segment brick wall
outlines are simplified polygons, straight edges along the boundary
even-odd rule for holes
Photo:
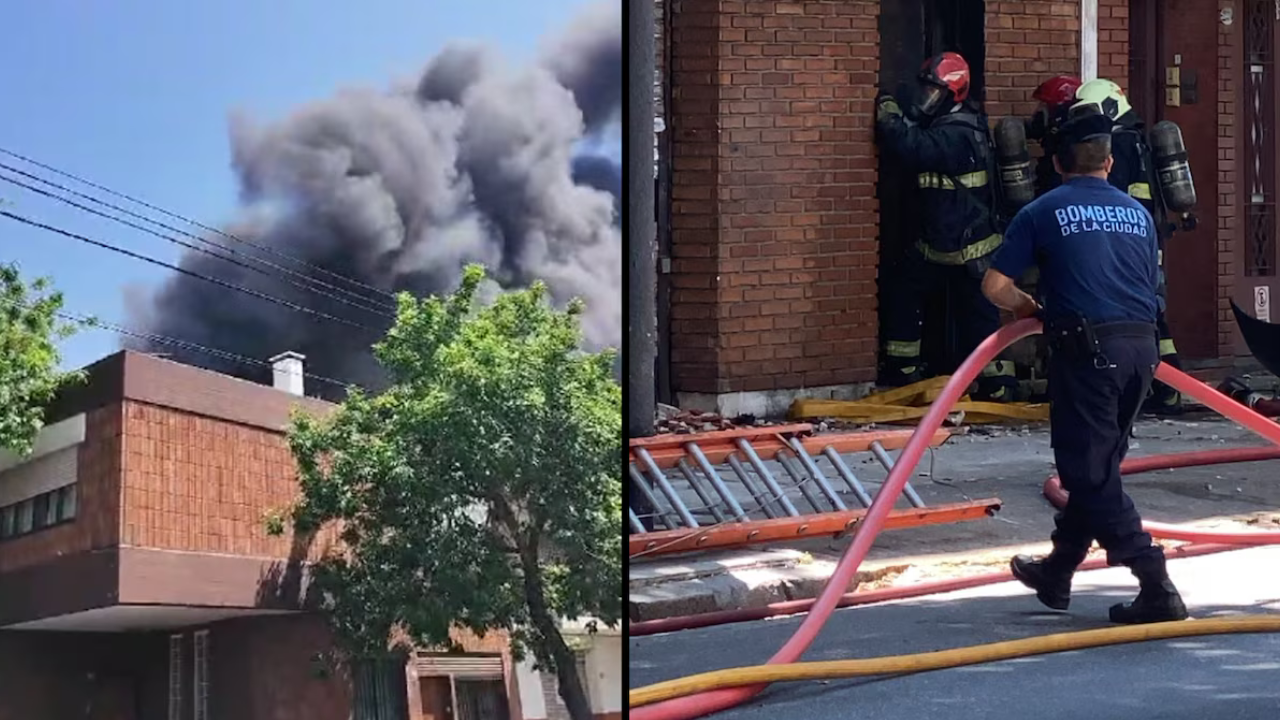
[[[871,380],[875,363],[876,173],[871,126],[878,62],[877,2],[870,0],[801,0],[794,2],[678,0],[672,9],[673,159],[676,175],[673,188],[672,347],[673,382],[677,391],[719,393],[845,384]]]
[[[988,2],[986,18],[986,109],[990,117],[997,118],[1009,115],[1028,116],[1034,111],[1036,103],[1030,95],[1048,77],[1061,74],[1078,76],[1080,69],[1080,22],[1078,2],[1052,2],[1048,0],[1027,0],[1023,2]],[[1100,0],[1100,4],[1111,4],[1125,0]]]
[[[1230,302],[1235,290],[1238,261],[1235,250],[1241,241],[1241,226],[1237,223],[1239,202],[1236,184],[1240,174],[1236,156],[1242,137],[1236,133],[1237,113],[1237,75],[1243,68],[1243,50],[1238,28],[1218,23],[1218,71],[1217,84],[1218,96],[1217,121],[1219,145],[1217,154],[1218,166],[1217,226],[1218,274],[1217,350],[1219,357],[1248,356],[1249,352],[1240,339]],[[1220,0],[1219,7],[1225,8],[1237,5],[1233,0]]]
[[[124,411],[122,544],[141,547],[271,558],[289,558],[292,547],[292,537],[269,537],[265,531],[264,514],[271,509],[284,509],[296,499],[298,491],[295,467],[283,433],[128,400]],[[312,558],[328,546],[333,533],[326,531],[310,549]]]
[[[1128,92],[1129,60],[1129,11],[1128,0],[1098,0],[1098,76],[1115,82]]]
[[[120,484],[120,455],[122,424],[121,406],[117,404],[86,413],[85,441],[77,449],[77,517],[74,521],[0,543],[0,572],[10,571],[42,563],[65,555],[115,546],[119,540]]]

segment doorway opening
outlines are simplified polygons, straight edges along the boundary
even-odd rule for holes
[[[882,0],[879,21],[880,39],[880,87],[899,96],[913,85],[924,60],[938,53],[949,51],[961,54],[969,64],[971,73],[971,97],[982,103],[985,87],[985,0]],[[920,210],[912,206],[915,177],[904,169],[881,164],[877,186],[880,214],[880,254],[879,289],[895,281],[906,249],[916,240],[914,220]],[[922,343],[922,358],[934,374],[950,374],[964,358],[958,356],[957,314],[952,312],[948,299],[953,290],[945,285],[936,288],[926,302]],[[881,323],[884,328],[885,303],[878,302]]]

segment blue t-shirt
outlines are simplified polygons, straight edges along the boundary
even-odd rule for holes
[[[1046,320],[1082,316],[1093,324],[1113,322],[1155,322],[1157,311],[1157,240],[1151,215],[1138,202],[1100,178],[1076,177],[1030,203],[1014,217],[993,260],[992,269],[1017,280],[1033,263],[1040,268],[1040,289]]]

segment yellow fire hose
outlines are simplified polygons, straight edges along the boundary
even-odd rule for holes
[[[927,413],[931,404],[937,399],[949,376],[942,376],[867,396],[859,400],[848,401],[808,398],[799,398],[792,403],[789,415],[794,419],[830,418],[861,423],[884,423],[888,424],[918,421]],[[971,424],[1013,422],[1039,422],[1048,420],[1048,404],[1004,403],[972,401],[966,396],[952,406],[952,412],[963,412],[965,421]]]
[[[1158,623],[1145,625],[1121,626],[1049,635],[925,653],[862,659],[750,666],[703,673],[634,689],[629,692],[629,707],[634,708],[710,690],[783,681],[832,679],[913,673],[987,663],[1032,656],[1123,644],[1208,635],[1280,632],[1280,614],[1269,614]]]

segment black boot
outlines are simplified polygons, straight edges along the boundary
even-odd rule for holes
[[[1188,612],[1178,592],[1167,573],[1165,558],[1162,552],[1136,558],[1129,566],[1140,584],[1139,594],[1133,602],[1117,604],[1110,608],[1110,620],[1115,623],[1126,624],[1138,624],[1185,620],[1188,616]]]
[[[895,388],[902,387],[926,380],[925,370],[917,358],[909,361],[898,359],[889,359],[879,370],[877,381],[877,387],[884,388]]]
[[[1043,560],[1036,560],[1029,556],[1019,555],[1013,558],[1010,565],[1012,573],[1024,586],[1036,591],[1036,597],[1044,605],[1055,610],[1066,610],[1069,606],[1072,579],[1076,568],[1083,561],[1084,553],[1075,553],[1067,554],[1056,550]]]

